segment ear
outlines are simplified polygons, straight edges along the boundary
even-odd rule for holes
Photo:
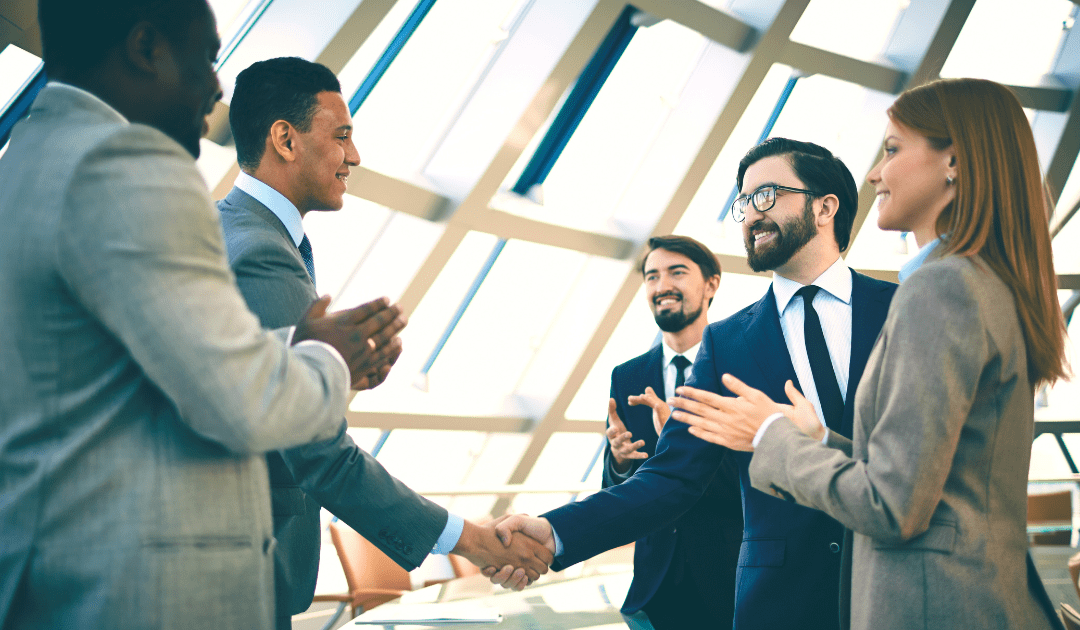
[[[297,132],[295,128],[289,123],[283,120],[277,120],[272,125],[269,132],[268,140],[268,144],[273,147],[274,152],[287,162],[291,162],[297,159],[296,147],[295,147]]]
[[[837,196],[833,194],[828,194],[821,198],[821,208],[816,214],[816,223],[819,227],[823,227],[829,225],[835,217],[839,207],[839,201]]]
[[[957,159],[954,145],[951,145],[943,150],[942,154],[945,161],[945,171],[946,177],[951,178],[954,182],[957,177]]]
[[[126,61],[141,73],[156,75],[160,72],[160,65],[165,55],[169,53],[166,40],[160,32],[149,22],[144,21],[138,23],[132,27],[124,41],[122,50]]]
[[[704,290],[704,297],[706,302],[714,297],[718,290],[721,277],[718,273],[706,279]]]

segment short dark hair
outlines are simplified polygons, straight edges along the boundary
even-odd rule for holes
[[[325,66],[296,57],[281,57],[254,63],[238,75],[230,105],[229,119],[240,168],[251,170],[257,168],[264,152],[266,139],[274,122],[282,119],[303,133],[309,131],[318,105],[318,94],[322,92],[341,92],[340,84],[334,73]]]
[[[38,19],[40,28],[45,70],[47,74],[55,74],[62,70],[72,74],[85,72],[104,60],[109,52],[123,43],[135,25],[144,21],[149,22],[173,43],[182,41],[193,21],[200,15],[210,15],[211,11],[205,0],[38,0]]]
[[[677,235],[651,237],[648,242],[648,249],[640,262],[640,269],[643,276],[645,275],[645,265],[650,254],[655,250],[660,249],[684,255],[698,266],[703,276],[707,280],[713,276],[721,276],[721,266],[714,253],[702,243],[690,237]]]
[[[838,198],[839,206],[834,218],[834,233],[841,252],[848,247],[858,203],[858,193],[855,181],[850,171],[843,162],[828,150],[816,144],[776,137],[768,139],[749,150],[739,163],[737,178],[737,187],[741,192],[745,173],[749,166],[765,158],[779,155],[787,158],[797,176],[807,188],[823,195],[832,194]]]

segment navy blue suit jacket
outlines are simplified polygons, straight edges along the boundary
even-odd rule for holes
[[[623,613],[632,614],[649,602],[669,572],[688,571],[703,592],[713,593],[716,599],[704,606],[722,622],[730,622],[734,603],[735,570],[743,528],[738,474],[733,457],[728,456],[704,496],[672,526],[646,534],[635,542],[634,578],[622,607]],[[627,396],[641,394],[649,386],[662,397],[664,393],[662,345],[658,344],[649,351],[616,367],[612,372],[610,396],[615,399],[619,417],[636,440],[644,440],[645,444],[640,450],[651,456],[655,453],[658,438],[653,424],[651,407],[645,406],[629,406]],[[615,476],[610,446],[605,443],[603,486],[607,488],[623,482],[626,476]],[[644,460],[631,460],[631,474]]]
[[[737,455],[743,484],[744,541],[740,555],[736,587],[735,628],[739,630],[783,627],[838,628],[838,589],[842,532],[838,524],[824,514],[771,497],[752,488],[746,475],[750,454]],[[728,450],[692,437],[684,423],[669,421],[665,426],[655,455],[647,460],[628,481],[544,514],[560,537],[564,549],[554,565],[558,570],[672,524],[703,495]],[[721,374],[730,373],[777,401],[786,401],[783,385],[788,378],[798,383],[783,337],[772,289],[759,301],[706,329],[688,386],[730,395],[720,384]],[[853,273],[851,363],[847,401],[851,401],[872,347],[883,324],[896,285]],[[851,404],[846,405],[842,432],[850,436],[853,412]]]

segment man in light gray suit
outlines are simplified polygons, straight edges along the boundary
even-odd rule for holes
[[[238,75],[230,109],[230,121],[242,172],[226,198],[218,202],[229,260],[243,295],[264,326],[277,327],[295,320],[316,297],[313,253],[301,220],[309,211],[341,209],[349,171],[361,161],[352,140],[351,118],[335,75],[324,66],[294,57],[257,62]],[[310,607],[318,574],[320,550],[320,506],[326,507],[407,570],[415,569],[429,553],[459,553],[480,566],[508,564],[531,569],[533,578],[546,571],[552,556],[544,547],[521,535],[516,542],[520,547],[505,554],[491,527],[481,528],[422,498],[388,473],[373,457],[359,448],[347,434],[344,419],[334,439],[268,454],[275,537],[275,587],[278,629],[291,628],[291,617]],[[377,385],[386,373],[372,374],[371,386]],[[401,348],[394,345],[394,359]]]
[[[52,80],[37,97],[28,119],[16,126],[0,166],[0,491],[0,628],[268,628],[272,625],[272,531],[264,451],[334,437],[346,407],[349,387],[384,369],[370,339],[399,313],[378,303],[326,317],[321,301],[294,328],[267,333],[246,308],[228,267],[217,214],[194,161],[207,114],[220,94],[212,63],[219,45],[212,13],[204,0],[40,0],[39,12],[46,70]]]

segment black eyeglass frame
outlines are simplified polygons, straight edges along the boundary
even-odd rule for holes
[[[775,191],[780,190],[788,192],[807,194],[813,197],[820,197],[826,195],[805,189],[801,189],[779,185],[770,184],[758,188],[748,195],[740,195],[731,203],[730,212],[733,220],[741,223],[745,218],[745,208],[747,204],[752,204],[755,209],[759,212],[764,213],[770,210],[774,207],[777,196]],[[753,198],[759,193],[769,189],[773,190],[773,199],[772,204],[765,208],[760,208]],[[740,205],[743,200],[747,201]]]

